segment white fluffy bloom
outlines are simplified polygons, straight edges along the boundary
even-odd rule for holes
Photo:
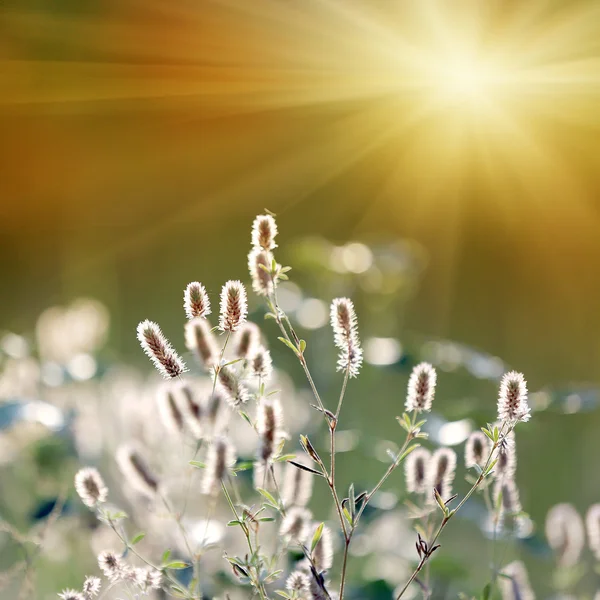
[[[503,376],[500,386],[498,401],[498,419],[501,421],[507,421],[511,422],[520,421],[528,421],[530,418],[530,409],[527,402],[528,393],[526,381],[521,373],[511,371]]]
[[[526,569],[521,561],[514,561],[503,568],[501,572],[505,577],[499,577],[498,580],[503,600],[535,600],[535,595],[530,585],[528,575]]]
[[[97,469],[88,467],[80,470],[76,474],[74,482],[75,488],[83,503],[88,507],[93,508],[106,501],[108,494],[108,489],[105,484]]]
[[[562,503],[554,506],[547,514],[545,526],[546,537],[549,545],[555,552],[559,563],[564,566],[573,566],[578,563],[580,556],[585,544],[585,531],[583,522],[577,510],[570,504],[566,503]]]
[[[233,332],[237,331],[246,320],[248,311],[246,290],[241,282],[236,280],[231,280],[226,282],[221,291],[220,311],[219,328],[223,331]]]
[[[420,447],[411,452],[405,459],[405,474],[407,490],[410,493],[425,493],[428,487],[428,468],[431,457],[430,451],[424,448]]]
[[[187,370],[185,363],[175,351],[157,324],[146,319],[137,326],[137,337],[143,350],[151,360],[158,371],[167,379],[179,376]]]
[[[188,319],[199,318],[206,318],[211,312],[210,301],[205,287],[200,282],[190,282],[187,286],[184,292],[184,309]]]
[[[337,298],[332,301],[330,309],[330,321],[334,334],[334,343],[339,350],[338,361],[338,370],[348,370],[349,377],[356,377],[359,373],[363,358],[363,354],[358,333],[357,319],[353,303],[349,298]]]
[[[272,250],[277,247],[275,240],[278,232],[275,220],[272,216],[267,214],[268,215],[258,215],[253,222],[251,239],[252,245],[255,249],[260,249],[268,251]]]
[[[406,401],[405,405],[407,413],[414,411],[421,412],[430,411],[435,392],[436,383],[437,377],[435,369],[429,363],[423,362],[413,368],[408,384]]]

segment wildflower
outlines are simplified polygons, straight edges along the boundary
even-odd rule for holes
[[[67,589],[57,595],[63,600],[86,600],[84,596],[81,593],[71,589]]]
[[[350,377],[357,377],[362,363],[363,355],[358,334],[357,319],[352,301],[347,298],[337,298],[332,301],[330,312],[330,318],[331,324],[334,334],[334,343],[339,350],[338,361],[338,370],[347,370]]]
[[[545,528],[547,540],[549,545],[557,555],[558,562],[563,566],[574,566],[578,562],[585,543],[585,531],[583,522],[577,511],[571,504],[563,503],[554,506],[547,514]]]
[[[215,337],[207,320],[199,317],[186,322],[184,330],[185,334],[185,341],[187,349],[193,352],[198,361],[204,368],[209,369],[218,363],[220,351],[218,349]]]
[[[273,371],[272,359],[269,351],[262,346],[259,346],[252,355],[250,359],[250,367],[253,375],[265,382],[270,379]]]
[[[271,215],[258,215],[253,222],[252,231],[252,246],[257,249],[260,248],[267,251],[272,250],[278,246],[275,243],[275,238],[278,232],[276,223],[274,219]]]
[[[271,273],[273,257],[270,252],[257,248],[253,248],[248,255],[248,267],[253,290],[257,295],[267,297],[273,293],[274,289],[273,279]]]
[[[242,283],[239,281],[230,280],[223,286],[221,294],[219,327],[222,331],[235,332],[246,321],[247,313],[247,298],[245,289]]]
[[[233,370],[228,367],[219,368],[218,375],[217,374],[220,389],[225,393],[227,400],[232,407],[233,408],[238,408],[241,404],[245,404],[248,399],[248,392],[246,388],[239,380],[234,373]]]
[[[276,399],[270,399],[264,398],[259,401],[257,420],[257,430],[261,443],[258,455],[259,459],[266,463],[272,458],[282,438],[282,433],[281,429],[283,421],[283,416],[280,402]]]
[[[203,408],[201,404],[197,399],[193,390],[188,384],[178,386],[177,391],[180,401],[181,411],[187,428],[196,439],[202,438],[204,434],[203,413]]]
[[[405,463],[405,472],[407,491],[411,493],[424,493],[427,489],[427,471],[429,462],[431,459],[431,454],[427,449],[420,447],[410,453],[407,457]]]
[[[215,439],[209,449],[207,457],[203,483],[203,494],[217,494],[219,485],[226,475],[228,471],[236,462],[236,456],[234,447],[226,437],[220,437]]]
[[[169,382],[159,388],[157,396],[157,401],[160,415],[167,430],[173,433],[181,433],[184,426],[184,418],[177,401],[176,395],[177,387]]]
[[[121,472],[126,480],[137,490],[152,497],[158,489],[158,480],[147,464],[139,449],[132,445],[123,445],[117,451],[116,459]]]
[[[260,329],[254,323],[246,322],[239,331],[236,336],[234,349],[234,353],[237,358],[246,358],[252,354],[260,341]]]
[[[209,398],[206,413],[206,422],[208,430],[212,436],[218,435],[225,427],[229,418],[230,412],[226,406],[227,398],[219,389],[215,389]]]
[[[428,363],[422,362],[413,368],[408,384],[407,394],[405,406],[407,412],[427,412],[431,410],[432,402],[434,397],[437,377],[435,369]]]
[[[515,516],[522,511],[522,507],[520,501],[518,489],[514,481],[510,479],[504,480],[501,479],[496,482],[494,489],[493,497],[497,499],[501,496],[501,515],[508,514],[512,516]]]
[[[285,471],[282,492],[282,498],[283,502],[286,507],[295,506],[306,506],[312,496],[313,482],[313,474],[307,471],[298,468],[292,464],[288,463]],[[294,460],[299,463],[308,466],[309,460],[303,456],[299,456]]]
[[[522,421],[527,422],[530,418],[530,409],[527,402],[527,384],[522,374],[512,371],[503,376],[500,385],[498,403],[498,420],[511,422]]]
[[[498,480],[502,479],[506,480],[514,478],[517,462],[516,447],[514,439],[514,435],[512,432],[507,436],[503,436],[499,443],[497,450],[495,452],[495,459],[497,459],[494,469],[494,477]]]
[[[187,286],[184,292],[184,307],[186,315],[189,320],[196,318],[206,318],[211,312],[210,300],[204,286],[198,282],[190,282]]]
[[[291,573],[286,582],[286,588],[290,594],[295,595],[295,597],[302,597],[310,592],[310,578],[305,572],[297,570]]]
[[[116,581],[122,578],[126,570],[125,566],[122,562],[120,557],[112,550],[105,550],[98,555],[98,565],[106,577],[112,582]]]
[[[501,572],[502,577],[499,577],[498,580],[503,600],[535,600],[535,595],[530,585],[528,575],[526,569],[521,561],[514,561],[503,568]]]
[[[287,512],[281,523],[279,535],[293,541],[299,544],[303,544],[308,538],[310,532],[309,530],[312,514],[309,510],[303,507],[292,507]]]
[[[590,549],[597,560],[600,560],[600,504],[593,504],[588,510],[586,517],[586,525]]]
[[[84,582],[82,590],[86,600],[89,600],[97,596],[100,591],[101,587],[101,579],[97,577],[92,576],[87,576]]]
[[[454,451],[448,448],[440,448],[433,453],[429,463],[428,470],[428,484],[430,488],[434,488],[443,500],[447,500],[452,494],[452,484],[455,475],[456,461],[456,455]]]
[[[312,553],[312,558],[315,568],[318,572],[325,571],[331,568],[333,561],[332,537],[330,529],[324,525],[321,536]]]
[[[106,501],[108,494],[108,489],[105,484],[97,469],[88,467],[80,470],[76,474],[74,482],[75,488],[83,503],[91,509]]]
[[[151,360],[159,372],[166,378],[172,378],[180,375],[187,370],[186,365],[172,347],[157,324],[146,319],[137,326],[137,336],[143,350]]]
[[[162,582],[162,574],[157,569],[137,568],[135,571],[135,584],[144,592],[154,589],[160,589]]]
[[[483,469],[488,460],[491,447],[490,440],[483,432],[475,431],[468,438],[465,445],[465,463],[467,468],[478,466]]]

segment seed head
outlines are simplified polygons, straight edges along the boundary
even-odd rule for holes
[[[494,477],[498,480],[508,480],[513,478],[515,474],[517,465],[516,445],[512,431],[508,436],[504,436],[500,442],[494,454],[494,459],[498,459],[494,467]]]
[[[187,367],[166,338],[157,324],[146,319],[137,326],[137,336],[143,350],[151,360],[158,371],[167,379],[176,377],[187,371]]]
[[[250,367],[253,376],[259,378],[264,382],[269,381],[273,373],[272,359],[269,351],[262,346],[258,346],[255,350],[250,359]]]
[[[92,576],[88,576],[84,581],[83,588],[82,590],[86,600],[90,600],[98,595],[100,591],[101,587],[101,579],[97,577]]]
[[[407,412],[427,412],[431,410],[432,402],[434,397],[437,377],[435,369],[428,363],[422,362],[413,368],[408,384],[407,394],[405,406]]]
[[[232,408],[237,408],[241,405],[246,403],[248,399],[248,391],[235,374],[229,367],[221,367],[218,372],[218,378],[219,388],[223,391],[228,402]]]
[[[556,554],[558,561],[561,566],[569,567],[577,564],[585,544],[585,531],[583,522],[577,511],[571,504],[564,503],[553,506],[547,514],[545,528],[547,540],[549,545]]]
[[[586,526],[588,537],[589,547],[597,560],[600,560],[600,504],[593,504],[588,510],[586,517]]]
[[[221,331],[225,331],[232,332],[237,331],[246,320],[248,310],[247,307],[247,297],[245,289],[243,285],[240,281],[230,280],[223,286],[221,294],[219,327]]]
[[[184,330],[186,347],[194,354],[201,366],[208,370],[216,365],[219,359],[219,350],[216,342],[215,337],[207,320],[199,317],[186,322]]]
[[[117,463],[125,480],[140,492],[149,496],[153,496],[157,492],[159,483],[157,478],[149,467],[140,450],[137,446],[130,444],[120,446],[116,455]]]
[[[182,384],[176,387],[177,396],[179,400],[179,404],[185,425],[195,439],[201,439],[204,434],[204,408],[197,398],[193,389],[187,384]]]
[[[519,421],[527,422],[530,418],[530,409],[527,402],[527,384],[522,374],[512,371],[503,376],[500,385],[498,403],[498,419],[502,421],[514,422]]]
[[[338,361],[338,370],[348,370],[349,376],[354,378],[358,375],[363,359],[363,354],[358,333],[357,319],[353,303],[349,298],[337,298],[332,301],[330,309],[330,320],[334,335],[334,343],[339,350]]]
[[[161,572],[155,569],[145,568],[137,568],[135,571],[135,583],[143,592],[147,592],[153,589],[160,589],[162,582],[162,576]]]
[[[516,561],[507,565],[502,569],[501,574],[505,576],[497,578],[503,600],[535,600],[535,595],[530,585],[528,575],[526,569],[521,561]]]
[[[215,389],[214,393],[212,393],[208,400],[206,412],[207,425],[208,433],[214,437],[220,434],[226,426],[229,419],[230,413],[227,406],[227,397],[220,389]]]
[[[86,600],[82,593],[76,591],[71,589],[67,589],[60,592],[57,596],[63,600]]]
[[[271,459],[283,437],[282,429],[283,421],[283,414],[280,402],[274,398],[272,399],[262,398],[259,403],[258,407],[257,422],[257,430],[260,440],[260,447],[258,453],[258,459],[266,463]]]
[[[196,318],[206,318],[211,312],[210,301],[205,288],[200,282],[190,282],[187,286],[184,292],[184,307],[186,315],[189,320]]]
[[[312,552],[312,558],[315,568],[318,572],[327,571],[332,567],[333,561],[333,556],[332,537],[330,529],[325,525],[323,528],[321,537]]]
[[[160,416],[166,429],[173,434],[178,434],[182,432],[184,427],[184,418],[178,402],[178,386],[176,382],[169,381],[158,389],[157,398],[157,402]]]
[[[218,493],[220,483],[226,475],[228,470],[235,465],[236,459],[235,449],[229,440],[226,437],[222,436],[215,439],[209,449],[207,456],[206,465],[203,482],[203,493],[214,495]]]
[[[273,258],[271,252],[263,250],[260,248],[253,248],[248,255],[248,268],[251,279],[253,291],[260,296],[268,297],[274,292],[274,285],[271,273]]]
[[[105,550],[98,555],[98,565],[106,577],[112,582],[117,581],[123,577],[127,569],[118,555],[113,550]]]
[[[304,598],[310,591],[310,578],[305,572],[297,570],[291,573],[286,582],[286,588],[290,594],[295,595],[296,598]]]
[[[513,480],[509,479],[505,480],[501,479],[496,481],[494,488],[493,498],[498,499],[501,493],[501,518],[506,514],[514,517],[523,510],[520,501],[518,488]]]
[[[430,489],[435,489],[444,501],[448,500],[452,494],[452,484],[454,479],[456,466],[456,453],[449,448],[442,447],[436,450],[433,454],[429,463],[428,474],[428,484]],[[431,493],[431,501],[435,498],[434,493]]]
[[[465,464],[467,468],[478,466],[482,468],[484,467],[488,459],[491,448],[491,444],[489,439],[482,431],[474,431],[468,438],[465,445]]]
[[[90,508],[95,508],[98,504],[102,504],[106,501],[108,494],[108,489],[105,484],[97,469],[88,467],[79,470],[76,475],[74,482],[75,488],[83,503]]]
[[[252,355],[260,342],[260,329],[253,322],[246,322],[240,329],[236,335],[234,342],[234,353],[237,358],[246,358]]]
[[[275,242],[275,238],[278,232],[276,223],[274,219],[271,215],[258,215],[253,222],[252,231],[252,245],[254,248],[269,251],[277,247]]]
[[[292,507],[287,511],[285,516],[282,521],[279,534],[283,537],[293,541],[299,544],[303,544],[308,538],[310,531],[310,524],[312,517],[312,513],[307,509],[303,507]]]
[[[407,490],[410,493],[416,493],[420,494],[426,492],[428,488],[428,481],[427,476],[429,463],[431,459],[431,453],[425,448],[419,447],[413,451],[406,457],[405,464],[405,474]]]
[[[313,474],[297,467],[290,463],[287,463],[285,471],[282,492],[282,498],[283,502],[286,507],[297,506],[306,506],[311,499],[313,487]],[[301,455],[296,457],[295,461],[308,467],[310,462],[305,456]]]

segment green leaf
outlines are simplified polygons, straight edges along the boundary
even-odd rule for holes
[[[237,472],[244,471],[251,469],[253,466],[253,462],[249,461],[245,461],[237,464],[232,470],[233,471],[237,473]]]
[[[280,590],[275,590],[275,593],[284,598],[288,600],[292,600],[292,596],[291,596],[284,591]]]
[[[272,504],[278,507],[278,503],[275,499],[267,490],[260,488],[256,488],[258,492]]]
[[[168,569],[172,569],[175,570],[188,568],[190,566],[188,563],[181,561],[174,561],[164,565],[164,568]]]
[[[161,560],[161,564],[164,565],[169,558],[171,554],[171,549],[167,549],[163,554]]]
[[[491,588],[491,583],[487,583],[484,588],[481,595],[481,600],[489,600],[490,596],[491,596],[491,592],[492,586]]]
[[[301,339],[299,343],[299,348],[301,353],[305,353],[304,352],[306,348],[306,341],[303,339]]]
[[[287,339],[283,337],[278,337],[279,342],[280,341],[287,346],[297,355],[298,355],[298,351],[296,347]]]
[[[417,448],[420,447],[420,444],[414,444],[412,445],[406,449],[402,455],[398,458],[398,463],[400,463],[411,453]]]
[[[135,545],[141,541],[145,536],[146,535],[144,532],[140,532],[130,541],[130,545]]]
[[[206,464],[202,462],[193,460],[188,462],[190,463],[189,464],[194,467],[203,469],[206,468]]]
[[[253,423],[252,423],[251,419],[247,413],[243,411],[238,411],[240,416],[252,427],[253,427]]]
[[[493,435],[487,428],[483,427],[482,426],[481,431],[493,442],[494,440]]]
[[[352,527],[353,524],[353,520],[352,516],[346,507],[345,506],[342,510],[345,517],[348,522]]]
[[[274,459],[274,462],[281,462],[293,460],[297,456],[294,454],[286,454],[278,457]]]
[[[258,521],[263,522],[274,522],[276,519],[273,517],[262,517],[258,519]]]
[[[321,538],[324,526],[324,523],[320,523],[320,524],[315,531],[315,532],[312,539],[311,546],[311,553],[312,553],[319,542]]]
[[[242,522],[238,520],[232,520],[227,523],[227,527],[240,526],[242,525]]]
[[[348,495],[349,499],[350,509],[352,517],[352,523],[354,520],[354,518],[356,514],[356,503],[355,496],[354,485],[352,482],[349,487],[349,491]]]

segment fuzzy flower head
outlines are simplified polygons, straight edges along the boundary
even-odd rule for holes
[[[147,568],[136,568],[134,574],[134,578],[135,584],[139,587],[142,592],[146,593],[151,590],[160,588],[162,584],[162,576],[161,572],[155,569]]]
[[[497,499],[501,497],[501,502],[500,506],[501,510],[501,518],[506,514],[514,517],[523,510],[520,501],[518,488],[513,480],[510,479],[506,480],[498,480],[494,487],[493,499]]]
[[[405,474],[407,490],[410,493],[416,493],[420,494],[426,492],[428,487],[428,466],[431,459],[431,453],[425,448],[419,447],[413,451],[406,457],[405,464]]]
[[[187,430],[197,439],[201,439],[204,435],[204,431],[205,409],[197,397],[195,391],[188,384],[178,385],[176,391],[179,399],[181,412]]]
[[[282,429],[283,421],[283,413],[280,402],[275,398],[270,399],[266,398],[262,398],[259,403],[258,408],[256,428],[260,439],[260,446],[258,454],[259,460],[266,462],[271,459],[283,437]]]
[[[535,600],[535,595],[531,587],[526,569],[521,561],[515,561],[505,566],[500,573],[504,576],[498,578],[498,582],[503,600]]]
[[[75,488],[83,503],[90,508],[95,508],[98,504],[102,504],[106,501],[108,494],[108,489],[98,471],[94,468],[84,468],[77,472],[74,482]]]
[[[434,397],[437,378],[436,371],[429,363],[423,362],[413,368],[408,384],[406,401],[405,406],[407,412],[426,412],[430,411]]]
[[[269,381],[272,375],[273,369],[271,354],[269,350],[260,345],[255,350],[250,358],[249,362],[252,375],[255,377],[259,378],[264,382]]]
[[[494,454],[494,459],[496,459],[496,463],[494,467],[494,477],[498,480],[508,480],[514,478],[517,465],[517,458],[516,445],[513,432],[509,435],[502,438]]]
[[[312,552],[312,559],[316,570],[320,572],[329,570],[333,564],[333,547],[331,530],[326,526],[324,526],[322,532],[321,537]]]
[[[247,314],[248,311],[246,290],[241,282],[236,280],[229,280],[223,287],[221,292],[220,311],[219,327],[221,331],[236,332],[242,324],[246,322]]]
[[[278,232],[275,220],[272,215],[258,215],[253,222],[252,231],[252,246],[256,249],[261,249],[266,251],[270,251],[277,247],[275,240]]]
[[[181,358],[175,351],[157,324],[146,319],[137,326],[137,337],[143,350],[151,360],[156,368],[163,377],[167,379],[176,377],[187,371],[187,367]]]
[[[71,589],[67,589],[58,594],[58,597],[64,600],[86,600],[83,594],[77,591]]]
[[[291,463],[287,463],[283,482],[282,495],[282,499],[286,507],[295,506],[306,506],[311,498],[313,489],[313,474],[297,467]],[[306,466],[310,466],[308,458],[302,455],[295,458],[295,461]]]
[[[481,431],[474,431],[468,438],[465,445],[465,464],[467,468],[478,466],[482,468],[484,467],[488,459],[491,448],[491,443],[488,437]]]
[[[95,597],[99,594],[101,587],[101,578],[93,576],[88,576],[84,581],[82,591],[87,600],[91,599]]]
[[[556,554],[558,562],[562,566],[569,567],[577,564],[585,544],[585,531],[583,522],[578,512],[571,504],[564,503],[553,506],[547,514],[545,526],[546,537],[549,545]]]
[[[190,282],[187,286],[184,292],[184,307],[187,318],[190,320],[194,318],[206,318],[211,312],[210,300],[204,286],[198,282]]]
[[[105,550],[98,555],[98,564],[101,570],[108,579],[112,582],[117,581],[123,577],[126,569],[120,557],[112,550]]]
[[[206,319],[200,317],[196,317],[186,322],[184,330],[186,347],[194,354],[197,360],[205,369],[209,369],[215,366],[218,362],[220,352],[210,325]]]
[[[223,367],[218,370],[218,380],[219,388],[224,394],[231,407],[235,409],[246,403],[248,399],[248,391],[233,370],[229,367]]]
[[[116,458],[118,466],[125,480],[134,488],[138,491],[148,496],[154,496],[158,489],[159,483],[157,478],[150,468],[142,454],[141,450],[136,446],[127,444],[120,447],[117,451]]]
[[[271,272],[273,260],[273,254],[260,248],[253,248],[248,255],[248,268],[251,279],[253,291],[260,296],[268,297],[274,292],[274,284]]]
[[[235,465],[236,459],[236,455],[234,447],[227,437],[222,436],[215,439],[209,448],[206,461],[206,467],[204,471],[204,478],[202,484],[203,494],[217,495],[222,480],[224,479],[229,469]]]
[[[445,502],[452,496],[452,484],[455,476],[456,462],[456,454],[452,449],[443,447],[436,450],[433,454],[429,462],[428,473],[428,485],[430,489],[434,489],[441,497]],[[431,500],[434,500],[434,493],[432,493]]]
[[[260,343],[261,334],[258,326],[251,322],[246,322],[237,333],[234,340],[234,353],[237,358],[246,358],[251,356]]]
[[[528,391],[526,382],[522,374],[512,371],[503,376],[500,385],[498,403],[498,419],[501,421],[515,422],[520,421],[527,422],[530,418],[530,409],[527,402]]]
[[[157,395],[157,402],[160,416],[166,429],[173,434],[177,434],[182,432],[184,427],[184,416],[180,408],[177,397],[178,393],[178,386],[173,382],[168,382],[159,388]]]
[[[586,526],[588,537],[589,547],[596,559],[600,561],[600,504],[593,504],[588,510],[586,517]]]
[[[279,532],[280,536],[297,543],[302,544],[306,542],[310,533],[310,526],[312,517],[312,513],[307,509],[303,507],[291,507],[286,513],[286,515],[282,521]]]
[[[305,598],[310,591],[310,578],[305,572],[298,570],[291,573],[286,582],[286,588],[293,597],[298,598]]]
[[[330,309],[330,321],[334,334],[334,343],[339,350],[338,361],[338,370],[348,371],[350,377],[357,377],[363,360],[363,354],[358,333],[357,319],[353,303],[349,298],[337,298],[332,301]]]

